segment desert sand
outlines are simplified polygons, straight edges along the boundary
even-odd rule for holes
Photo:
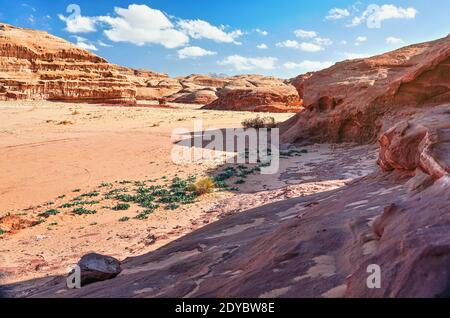
[[[0,177],[1,217],[10,214],[26,221],[39,219],[38,214],[55,208],[62,213],[49,217],[44,223],[18,230],[1,237],[0,270],[3,284],[63,273],[83,255],[89,252],[103,253],[122,259],[147,253],[226,215],[242,212],[250,208],[289,198],[323,191],[341,186],[346,182],[369,173],[376,155],[365,146],[356,149],[355,162],[340,163],[342,153],[348,151],[348,146],[314,145],[303,148],[308,152],[300,156],[282,158],[278,175],[251,174],[244,184],[236,185],[239,191],[219,191],[202,196],[196,203],[186,205],[174,210],[158,209],[145,220],[133,219],[143,209],[133,205],[127,211],[113,211],[114,200],[104,198],[91,207],[98,213],[94,215],[74,215],[70,209],[60,209],[61,204],[73,202],[79,194],[99,192],[100,196],[89,198],[95,200],[114,189],[133,188],[137,183],[151,180],[158,184],[165,184],[175,176],[183,178],[192,175],[203,176],[223,163],[215,161],[178,165],[172,162],[170,152],[172,147],[171,134],[174,128],[184,127],[193,130],[193,120],[204,119],[206,129],[240,127],[242,120],[255,117],[255,113],[200,110],[199,106],[172,104],[170,109],[155,106],[139,107],[117,107],[93,105],[41,102],[9,102],[0,104],[0,115],[2,124],[0,165],[3,172]],[[291,114],[272,114],[278,121],[286,120]],[[326,162],[331,169],[321,169]],[[129,217],[125,223],[118,220]]]

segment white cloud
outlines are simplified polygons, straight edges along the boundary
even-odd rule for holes
[[[340,43],[343,45],[347,45],[349,43],[345,40],[342,40]]]
[[[96,23],[96,19],[92,17],[87,17],[79,15],[74,15],[66,17],[59,13],[58,18],[67,24],[65,30],[70,33],[84,33],[95,32],[96,28],[95,23]]]
[[[98,45],[99,45],[103,47],[113,47],[112,45],[102,42],[104,41],[99,40],[97,41]]]
[[[202,20],[180,20],[177,24],[184,33],[195,39],[201,39],[203,38],[212,40],[218,42],[241,44],[241,43],[235,40],[244,34],[241,30],[235,30],[229,33],[225,32],[223,26],[219,27],[214,26],[207,22]]]
[[[393,37],[390,37],[386,38],[386,43],[389,44],[394,45],[398,44],[402,44],[405,42],[400,38]]]
[[[317,32],[313,31],[308,31],[300,29],[294,31],[295,36],[299,38],[313,38],[317,37]]]
[[[263,43],[256,46],[258,47],[256,48],[261,49],[268,49],[268,46],[265,44]]]
[[[179,59],[195,58],[199,57],[215,55],[218,54],[215,52],[206,50],[200,47],[194,46],[190,46],[192,47],[186,47],[182,49],[178,50],[178,55]]]
[[[329,10],[328,15],[326,18],[328,20],[337,20],[342,19],[346,17],[350,16],[350,12],[346,9],[336,8],[332,8],[334,9]]]
[[[260,34],[264,36],[267,36],[268,34],[268,32],[264,30],[258,29],[255,30],[255,31]]]
[[[307,52],[317,52],[322,51],[325,49],[321,46],[313,43],[305,42],[299,43],[298,41],[294,40],[285,40],[287,41],[280,42],[276,44],[276,46],[281,47],[298,49]]]
[[[372,56],[371,54],[363,53],[359,53],[345,52],[344,55],[346,59],[355,59],[366,58]]]
[[[241,71],[247,71],[255,69],[271,70],[275,68],[275,64],[278,59],[273,57],[265,57],[251,58],[245,57],[238,55],[227,56],[224,60],[218,62],[219,65],[225,65],[223,66],[229,65],[233,66],[236,70]]]
[[[76,42],[75,44],[79,47],[83,49],[92,51],[96,51],[98,50],[96,46],[88,41],[87,39],[79,36],[73,36],[74,39],[75,37]]]
[[[351,27],[357,26],[365,22],[368,28],[381,28],[382,21],[393,19],[414,19],[418,13],[416,9],[412,7],[406,8],[401,7],[397,7],[391,4],[386,4],[381,6],[374,4],[370,4],[360,17],[354,17],[351,23],[346,26]]]
[[[283,66],[288,69],[296,69],[300,70],[304,72],[308,72],[321,70],[329,67],[333,65],[335,63],[327,61],[322,62],[320,61],[314,61],[306,60],[299,63],[291,62],[285,62]]]
[[[316,37],[315,39],[314,37],[314,42],[319,45],[322,46],[329,46],[333,44],[333,41],[332,40],[328,38],[324,38]]]
[[[368,38],[365,36],[359,36],[356,38],[355,45],[358,46],[363,43],[368,41]]]
[[[110,29],[103,31],[110,41],[117,42],[129,42],[140,46],[147,44],[160,44],[167,48],[174,48],[182,46],[189,42],[189,38],[182,32],[175,29],[173,25],[165,14],[158,10],[153,9],[145,5],[141,5],[131,4],[127,9],[116,7],[115,12],[119,17],[102,16],[98,17],[98,21],[105,23]]]

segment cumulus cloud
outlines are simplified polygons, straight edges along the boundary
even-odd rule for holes
[[[316,37],[314,40],[315,43],[321,46],[329,46],[333,44],[333,41],[332,40],[328,38],[324,38]]]
[[[263,43],[256,46],[258,47],[256,48],[261,49],[268,49],[268,46],[265,44]]]
[[[219,27],[213,26],[208,22],[201,20],[180,20],[178,23],[179,28],[186,34],[195,39],[203,39],[201,38],[212,40],[216,42],[232,43],[240,45],[241,43],[236,40],[243,35],[242,31],[238,29],[231,32],[225,32],[223,26]]]
[[[300,29],[294,31],[295,36],[299,38],[313,38],[317,37],[317,32],[313,31],[308,31]]]
[[[327,61],[320,62],[322,61],[314,61],[306,60],[299,63],[292,62],[288,62],[284,63],[284,67],[291,70],[296,69],[300,70],[304,72],[308,72],[321,70],[329,67],[333,65],[335,63]]]
[[[354,17],[351,23],[346,26],[350,27],[354,27],[360,25],[365,22],[368,28],[381,28],[382,22],[386,20],[397,19],[413,19],[417,16],[418,12],[415,8],[411,7],[405,8],[396,6],[391,4],[386,4],[381,6],[374,4],[370,4],[367,8],[362,14],[361,16]]]
[[[346,17],[350,16],[350,12],[346,9],[338,8],[334,8],[330,10],[329,10],[328,14],[325,18],[325,19],[330,20],[337,20],[342,19]]]
[[[96,19],[92,17],[88,17],[82,16],[77,14],[66,17],[64,15],[60,14],[59,13],[58,18],[62,21],[66,23],[66,25],[65,30],[70,33],[84,33],[95,32],[96,30]]]
[[[98,50],[96,46],[88,41],[86,38],[78,36],[73,36],[73,37],[76,41],[77,42],[75,44],[79,47],[83,49],[92,51],[96,51]]]
[[[103,47],[113,47],[112,45],[102,42],[104,41],[99,40],[97,41],[98,45],[99,45]]]
[[[365,36],[358,36],[355,41],[355,45],[358,46],[362,44],[363,43],[368,41],[368,38]]]
[[[127,9],[116,7],[115,10],[117,17],[104,16],[98,17],[98,21],[105,24],[110,28],[104,31],[108,39],[114,42],[129,42],[141,46],[147,44],[159,44],[167,48],[174,48],[182,46],[188,43],[190,38],[181,31],[175,29],[168,17],[163,12],[151,8],[145,5],[141,5],[131,4]]]
[[[190,46],[192,47],[186,47],[182,49],[178,50],[178,57],[179,59],[196,58],[206,56],[216,55],[217,53],[215,52],[206,50],[200,47],[194,46]]]
[[[190,38],[195,39],[208,39],[217,42],[242,44],[236,40],[245,33],[238,29],[227,32],[225,26],[215,26],[206,21],[200,20],[185,20],[174,17],[170,17],[161,11],[150,7],[146,5],[130,4],[127,8],[115,7],[114,14],[94,17],[81,16],[79,6],[73,5],[67,11],[73,13],[67,17],[60,14],[59,18],[66,23],[66,30],[71,33],[82,33],[93,32],[100,28],[104,30],[104,33],[109,40],[115,42],[126,42],[141,46],[148,44],[158,44],[170,49],[181,47],[188,45]]]
[[[390,37],[386,38],[386,43],[389,44],[394,45],[398,44],[402,44],[405,42],[400,38],[393,37]]]
[[[268,32],[264,30],[258,29],[255,30],[255,31],[260,34],[264,36],[267,36],[268,34]]]
[[[274,69],[276,63],[279,59],[272,57],[263,57],[251,58],[245,57],[238,55],[227,56],[224,60],[218,62],[219,66],[220,65],[228,66],[229,65],[239,71],[247,71],[255,69],[270,70]]]
[[[307,52],[317,52],[322,51],[325,49],[323,47],[317,44],[308,42],[303,42],[301,43],[295,40],[285,40],[287,41],[280,42],[276,44],[277,47],[292,48],[301,50]]]

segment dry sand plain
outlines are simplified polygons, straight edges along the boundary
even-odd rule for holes
[[[308,152],[299,156],[282,158],[279,172],[275,175],[250,174],[245,183],[238,185],[239,191],[218,191],[201,197],[197,202],[181,206],[174,210],[158,209],[143,220],[133,218],[143,209],[135,205],[121,212],[112,209],[117,203],[106,195],[112,191],[134,191],[144,182],[160,185],[166,184],[175,176],[186,178],[191,175],[202,176],[221,165],[218,161],[177,165],[172,162],[170,155],[172,147],[171,134],[173,129],[183,127],[192,130],[194,120],[202,119],[206,129],[239,127],[243,119],[256,117],[255,113],[200,110],[198,106],[176,105],[172,108],[146,107],[114,107],[93,105],[40,102],[0,103],[0,218],[9,215],[1,227],[7,227],[18,220],[24,224],[39,219],[38,214],[56,208],[60,213],[49,217],[42,223],[0,235],[0,283],[8,283],[63,273],[85,253],[98,252],[122,259],[152,251],[227,214],[242,212],[249,208],[299,195],[305,195],[338,187],[355,178],[369,173],[375,159],[375,151],[365,146],[352,148],[346,146],[318,145],[303,147]],[[96,210],[96,214],[74,215],[71,209],[59,208],[64,204],[76,202],[75,198],[85,194],[84,202],[94,202],[86,208]],[[288,119],[293,114],[264,114],[280,121]]]

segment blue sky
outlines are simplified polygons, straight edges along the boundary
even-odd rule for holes
[[[172,76],[187,75],[193,73],[225,73],[231,75],[243,73],[257,73],[288,78],[306,72],[326,67],[335,62],[345,59],[382,53],[405,45],[444,37],[450,33],[450,1],[446,0],[326,1],[276,0],[230,0],[222,1],[210,0],[92,1],[64,1],[38,0],[10,1],[0,0],[0,20],[16,26],[41,29],[66,39],[103,57],[116,64],[168,73]]]

